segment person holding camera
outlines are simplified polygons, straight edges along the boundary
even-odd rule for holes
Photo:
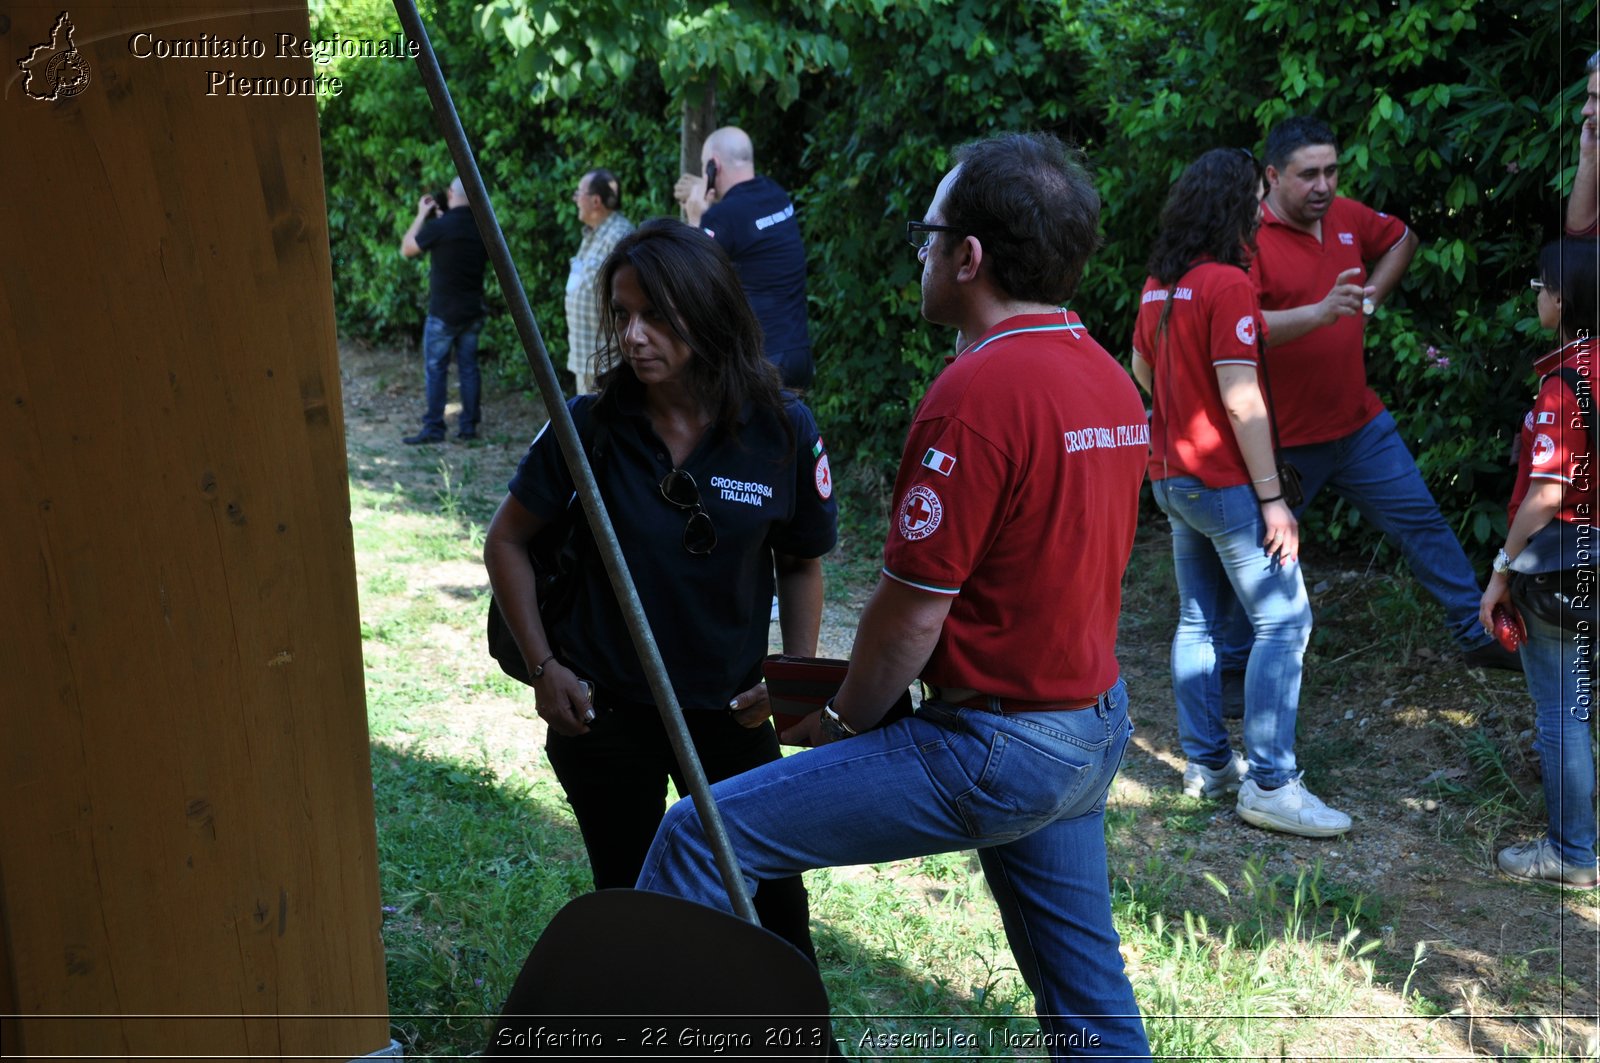
[[[488,255],[477,230],[470,203],[460,177],[453,179],[447,192],[447,209],[441,209],[432,194],[420,197],[415,218],[401,240],[401,253],[409,259],[428,253],[430,260],[428,311],[423,333],[426,405],[421,430],[402,439],[407,446],[442,442],[446,435],[445,413],[449,362],[454,352],[462,401],[457,426],[459,440],[476,440],[480,415],[481,385],[476,353],[486,311],[482,293]]]
[[[1182,779],[1186,795],[1213,798],[1237,791],[1237,814],[1256,826],[1311,837],[1329,837],[1350,829],[1350,817],[1327,806],[1301,782],[1294,747],[1304,654],[1313,621],[1298,557],[1299,529],[1277,462],[1268,411],[1257,369],[1262,314],[1248,273],[1265,181],[1253,154],[1243,149],[1209,150],[1185,170],[1168,194],[1136,323],[1132,364],[1134,376],[1153,397],[1149,473],[1156,502],[1169,518],[1181,611],[1170,654],[1180,741],[1188,762]],[[1254,633],[1245,674],[1244,741],[1247,759],[1230,748],[1222,713],[1222,679],[1218,640],[1235,599],[1243,609]]]
[[[599,270],[599,289],[606,297],[598,394],[577,396],[569,403],[647,619],[708,780],[718,781],[780,758],[761,670],[769,638],[768,602],[776,589],[784,653],[811,656],[816,652],[823,598],[822,556],[835,544],[837,515],[826,453],[810,410],[780,386],[777,372],[762,356],[760,329],[726,254],[706,235],[675,220],[654,219],[622,238]],[[575,486],[553,435],[546,429],[533,441],[487,531],[484,555],[496,601],[533,676],[538,713],[548,726],[547,754],[582,830],[597,889],[632,887],[664,811],[668,777],[687,791],[598,549],[584,527],[576,534],[578,589],[569,611],[549,619],[540,614],[528,546],[544,527],[567,514]],[[797,874],[771,877],[755,887],[753,901],[762,924],[814,960],[805,887]]]

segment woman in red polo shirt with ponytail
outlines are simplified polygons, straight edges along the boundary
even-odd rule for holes
[[[1259,165],[1244,149],[1213,149],[1189,166],[1170,190],[1150,264],[1134,336],[1133,375],[1152,396],[1150,475],[1157,503],[1169,517],[1181,610],[1170,656],[1180,739],[1188,763],[1183,777],[1186,794],[1216,798],[1237,790],[1236,812],[1255,826],[1311,837],[1329,837],[1350,829],[1350,817],[1327,806],[1304,786],[1293,749],[1304,654],[1311,630],[1311,610],[1298,562],[1299,529],[1279,482],[1266,404],[1257,373],[1261,315],[1248,269],[1264,186]],[[1255,633],[1245,677],[1244,757],[1231,749],[1223,719],[1216,643],[1235,599],[1243,606]]]

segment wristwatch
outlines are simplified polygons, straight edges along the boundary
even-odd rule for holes
[[[1511,559],[1503,547],[1497,551],[1497,553],[1492,564],[1492,569],[1495,574],[1502,574],[1508,572],[1511,564]]]
[[[539,664],[530,669],[530,677],[535,679],[542,678],[547,664],[557,659],[555,654],[552,653],[539,662]]]
[[[840,717],[833,707],[833,698],[829,698],[822,709],[819,724],[820,728],[831,740],[837,741],[860,734]]]

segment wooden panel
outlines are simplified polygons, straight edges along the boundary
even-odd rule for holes
[[[73,4],[67,12],[76,51],[27,82],[17,66],[40,44],[64,45],[58,1],[22,0],[0,11],[0,494],[0,920],[5,952],[0,997],[24,1019],[5,1028],[8,1054],[364,1055],[389,1044],[372,802],[321,163],[314,98],[208,95],[211,69],[275,78],[315,76],[311,60],[275,58],[278,33],[307,37],[306,11],[277,4]],[[261,40],[264,59],[138,57],[155,40]],[[29,1015],[109,1015],[98,1021],[52,1022]]]

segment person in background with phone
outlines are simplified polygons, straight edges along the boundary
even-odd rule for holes
[[[760,330],[726,254],[704,234],[675,220],[654,219],[622,238],[599,269],[598,288],[605,297],[598,392],[568,402],[581,434],[589,432],[596,479],[707,778],[717,781],[780,758],[761,671],[769,640],[768,598],[777,591],[783,652],[815,655],[823,600],[821,557],[835,544],[837,515],[825,451],[811,411],[780,387],[777,372],[761,355]],[[597,889],[632,887],[664,811],[669,776],[687,791],[599,552],[590,535],[576,535],[578,588],[571,610],[547,623],[538,608],[528,546],[548,522],[564,517],[575,487],[553,433],[546,429],[533,441],[487,531],[484,555],[496,601],[533,676],[538,713],[548,726],[547,753],[581,829]],[[798,874],[761,881],[752,899],[763,924],[813,961],[807,893]]]
[[[712,133],[701,148],[702,177],[684,173],[673,190],[689,224],[701,227],[721,245],[731,258],[761,327],[766,357],[778,366],[784,385],[799,392],[811,386],[814,373],[806,306],[806,264],[798,217],[788,193],[770,178],[756,173],[752,143],[746,132],[734,127],[723,127]]]
[[[1593,238],[1567,238],[1545,246],[1539,258],[1539,276],[1534,280],[1539,324],[1557,334],[1562,345],[1534,361],[1533,369],[1541,378],[1534,406],[1523,421],[1516,480],[1508,510],[1509,533],[1492,566],[1493,573],[1481,599],[1479,619],[1485,630],[1494,630],[1496,608],[1519,611],[1527,638],[1521,650],[1528,689],[1536,707],[1536,736],[1547,815],[1547,835],[1500,850],[1496,862],[1509,877],[1571,889],[1593,889],[1597,884],[1596,774],[1591,745],[1593,727],[1595,608],[1594,588],[1580,599],[1589,603],[1583,624],[1534,602],[1518,601],[1511,588],[1511,563],[1554,520],[1586,528],[1594,544],[1597,494],[1593,443],[1596,412],[1592,400],[1583,404],[1561,372],[1568,368],[1594,385],[1600,320],[1600,247]]]
[[[1586,66],[1586,92],[1579,138],[1578,164],[1564,222],[1567,234],[1573,236],[1600,236],[1600,51],[1589,56]]]
[[[458,440],[475,440],[480,420],[481,381],[477,359],[478,342],[486,314],[483,292],[488,255],[477,230],[470,203],[460,178],[456,177],[448,187],[447,209],[441,209],[433,194],[421,196],[414,220],[401,239],[401,253],[408,258],[429,254],[429,304],[422,337],[425,377],[426,406],[421,430],[402,439],[408,446],[443,442],[446,436],[445,412],[450,356],[455,356],[461,396],[461,409],[457,424]]]
[[[1172,644],[1171,669],[1181,746],[1187,759],[1182,788],[1189,796],[1215,798],[1236,791],[1238,815],[1256,826],[1309,837],[1330,837],[1350,830],[1350,816],[1330,808],[1304,786],[1294,752],[1304,653],[1313,622],[1298,557],[1299,526],[1284,496],[1258,371],[1259,305],[1247,271],[1260,218],[1264,176],[1251,152],[1220,147],[1204,154],[1185,170],[1168,194],[1137,318],[1132,355],[1133,375],[1153,399],[1149,473],[1156,502],[1169,518],[1180,614]],[[1231,749],[1222,714],[1221,677],[1214,639],[1235,599],[1242,605],[1254,631],[1245,687],[1244,736],[1247,759]]]

